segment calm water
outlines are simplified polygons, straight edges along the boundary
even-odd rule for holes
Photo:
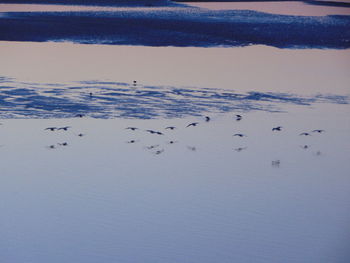
[[[3,263],[80,262],[130,262],[161,263],[184,262],[193,263],[230,262],[344,263],[349,261],[350,183],[350,109],[349,102],[350,50],[310,49],[279,49],[260,45],[241,48],[194,48],[88,45],[63,43],[1,42],[0,46],[0,167],[0,258]],[[51,131],[47,127],[70,128]],[[271,131],[276,126],[282,126],[282,131]],[[186,127],[192,122],[199,123],[194,127]],[[138,127],[134,132],[126,127]],[[165,128],[174,125],[174,131]],[[243,115],[238,121],[235,114]],[[322,133],[312,132],[320,128]],[[158,131],[160,135],[146,130]],[[306,131],[310,136],[300,135]],[[244,137],[233,136],[242,133]]]

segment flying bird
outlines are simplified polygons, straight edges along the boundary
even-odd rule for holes
[[[242,117],[241,115],[234,115],[236,116],[236,120],[239,121],[243,118]]]
[[[68,146],[68,143],[66,142],[62,142],[64,143],[58,143],[58,145],[64,146]]]
[[[164,152],[164,149],[160,149],[162,150],[158,150],[154,153],[157,155],[158,155]]]
[[[196,151],[196,147],[194,146],[187,146],[187,149],[191,151]]]
[[[138,129],[139,128],[133,127],[126,127],[128,128],[124,128],[126,129],[134,131]]]
[[[238,133],[233,135],[234,136],[243,137],[247,137],[247,136],[243,134]]]
[[[189,124],[185,127],[196,126],[198,125],[198,122],[194,122]]]
[[[280,126],[272,128],[272,131],[281,131],[282,127],[283,126]]]
[[[306,132],[302,132],[304,133],[299,134],[299,136],[310,136],[310,134]]]
[[[81,118],[85,116],[82,114],[77,114],[76,117],[77,117]]]
[[[44,130],[47,130],[54,131],[58,128],[56,127],[49,127]]]
[[[172,126],[168,126],[170,127],[166,127],[165,129],[168,129],[173,130],[177,128],[173,126]]]
[[[326,131],[321,129],[317,129],[312,131],[313,132],[322,133]]]
[[[209,122],[210,121],[210,117],[206,116],[205,119],[206,122]]]
[[[233,150],[236,150],[234,151],[240,152],[248,148],[246,147],[240,147]]]
[[[58,128],[58,130],[62,130],[66,131],[70,128],[72,128],[70,126],[66,126],[64,127]]]

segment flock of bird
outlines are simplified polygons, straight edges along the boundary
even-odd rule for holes
[[[165,151],[164,146],[162,149],[160,143],[146,146],[144,148],[154,154],[157,155],[161,154]],[[126,130],[135,131],[140,130],[153,135],[157,135],[161,136],[166,134],[163,132],[158,130],[146,129],[144,130],[139,127],[130,127],[123,128]],[[71,126],[64,126],[60,127],[48,127],[43,130],[50,132],[61,131],[66,132],[72,128]],[[59,147],[65,147],[69,145],[68,142],[64,141],[46,146],[46,148],[51,149],[55,149]],[[299,136],[310,136],[314,133],[323,133],[326,131],[322,129],[316,129],[314,130],[300,133]],[[185,129],[188,128],[199,126],[201,122],[191,122],[184,126]],[[281,132],[284,128],[281,126],[277,126],[272,128],[271,130],[274,134],[276,132]],[[245,133],[235,133],[231,135],[234,137],[248,137]],[[275,160],[270,164],[274,167],[279,167],[281,161]],[[233,149],[237,152],[246,151],[247,147],[239,147]],[[134,144],[140,141],[137,139],[132,139],[125,142],[129,144]],[[243,117],[237,113],[233,118],[237,121],[241,121]],[[168,126],[164,128],[165,131],[169,130],[172,131],[178,128],[174,126]],[[186,146],[187,149],[191,151],[196,151],[196,146]],[[203,117],[204,121],[208,123],[212,119],[208,116]],[[303,149],[308,149],[311,147],[308,144],[299,146]],[[169,140],[166,144],[174,144],[179,141],[173,140]],[[83,133],[74,133],[77,137],[82,137],[86,135]],[[82,114],[77,114],[76,117],[82,118],[85,116]],[[319,150],[315,155],[320,155],[321,153]]]
[[[151,153],[158,155],[164,152],[164,149],[157,149],[161,144],[153,144],[155,145],[145,146],[145,149],[155,151]],[[55,131],[68,131],[72,126],[64,126],[62,127],[48,127],[43,130],[54,132]],[[322,133],[326,131],[321,129],[317,129],[310,132],[303,132],[298,135],[301,136],[311,136],[312,133]],[[164,133],[158,130],[146,129],[144,131],[150,134],[157,135],[164,135]],[[62,142],[55,145],[53,144],[46,147],[50,149],[54,149],[60,146],[68,146],[68,142]],[[199,125],[199,122],[192,122],[184,126],[186,128],[195,127]],[[284,128],[281,126],[271,128],[272,132],[281,132]],[[141,130],[141,128],[135,127],[125,127],[126,130],[134,131]],[[236,137],[247,137],[247,135],[242,133],[235,133],[231,136]],[[234,149],[237,153],[247,149],[247,147],[239,147]],[[237,121],[242,121],[242,115],[237,114],[233,117]],[[132,139],[127,141],[128,144],[134,144],[140,141],[136,139]],[[168,130],[174,130],[178,128],[174,126],[168,126],[163,129]],[[187,146],[187,150],[196,151],[196,146]],[[205,116],[204,119],[205,122],[210,122],[211,118],[209,116]],[[307,149],[311,146],[307,145],[302,145],[301,148],[303,149]],[[173,144],[178,141],[171,140],[166,143],[169,144]],[[86,134],[80,133],[79,132],[77,136],[82,137]],[[280,162],[274,161],[272,165],[275,166]],[[79,114],[75,116],[81,118],[85,115]]]

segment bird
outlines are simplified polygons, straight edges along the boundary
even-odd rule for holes
[[[243,134],[238,133],[233,135],[234,136],[243,137],[247,137],[247,136]]]
[[[306,150],[307,149],[311,146],[307,145],[303,145],[299,147],[301,147],[301,148]]]
[[[236,150],[234,151],[240,152],[248,148],[246,147],[240,147],[233,150]]]
[[[131,141],[128,141],[126,142],[131,144],[136,142],[136,140],[129,140]]]
[[[46,147],[49,149],[55,149],[56,148],[55,145],[50,145]]]
[[[196,147],[194,146],[187,146],[187,149],[191,151],[196,151]]]
[[[205,119],[206,122],[209,122],[210,121],[210,117],[208,116],[206,116]]]
[[[282,127],[283,126],[280,126],[272,128],[272,131],[281,131]]]
[[[72,128],[70,126],[66,126],[64,127],[58,128],[58,130],[62,130],[66,131],[70,128]]]
[[[80,133],[76,136],[83,137],[85,135],[81,133]]]
[[[164,152],[164,149],[160,149],[162,150],[158,150],[154,153],[157,155],[162,154],[160,153]]]
[[[173,144],[177,142],[178,141],[174,141],[172,140],[167,143],[169,144]]]
[[[196,126],[198,125],[198,122],[194,122],[189,124],[185,127]]]
[[[271,164],[273,167],[279,167],[281,162],[279,161],[281,160],[274,160],[276,161],[272,161]]]
[[[145,130],[148,132],[152,134],[156,133],[156,131],[152,130]]]
[[[62,142],[64,143],[58,143],[58,145],[65,146],[69,145],[68,144],[67,142]]]
[[[317,129],[312,131],[313,132],[322,133],[326,131],[321,129]]]
[[[77,117],[81,118],[85,116],[82,114],[77,114],[76,117]]]
[[[302,132],[304,133],[299,134],[299,136],[310,136],[310,134],[306,132]]]
[[[133,82],[133,86],[136,86],[137,85],[137,81],[135,79]]]
[[[158,135],[165,135],[161,132],[158,131],[154,132]]]
[[[237,114],[234,116],[236,116],[236,120],[239,121],[242,119],[242,116]]]
[[[47,130],[54,131],[58,128],[56,127],[49,127],[44,130]]]
[[[170,127],[166,127],[165,129],[168,129],[173,130],[177,128],[173,126],[172,126],[168,126]]]
[[[134,131],[138,129],[139,128],[133,127],[128,127],[124,129],[128,129]]]

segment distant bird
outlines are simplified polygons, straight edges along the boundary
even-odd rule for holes
[[[248,148],[246,147],[240,147],[233,150],[236,150],[234,151],[240,152]]]
[[[76,136],[83,137],[85,135],[81,133],[80,133]]]
[[[90,91],[89,96],[92,97],[93,95],[92,91],[91,93]]]
[[[236,117],[236,121],[240,121],[242,118],[242,116],[240,115],[235,115]]]
[[[145,130],[148,132],[152,134],[156,133],[156,131],[152,130]]]
[[[238,133],[233,135],[234,136],[243,137],[247,137],[247,136],[243,134]]]
[[[210,121],[210,117],[206,116],[205,119],[206,122],[209,122]]]
[[[72,128],[70,126],[66,126],[64,127],[58,128],[58,130],[62,130],[66,131],[70,128]]]
[[[326,131],[321,129],[317,129],[312,131],[313,132],[322,133]]]
[[[198,125],[198,122],[194,122],[189,124],[185,127],[196,126]]]
[[[55,149],[57,147],[54,145],[50,145],[46,147],[49,149]]]
[[[64,146],[68,146],[68,143],[66,142],[62,142],[64,143],[58,143],[58,145]]]
[[[133,86],[136,86],[137,85],[137,81],[135,79],[133,82]]]
[[[273,167],[278,167],[276,168],[280,167],[280,162],[281,164],[280,160],[274,160],[276,161],[272,161],[271,164]]]
[[[157,155],[158,155],[164,152],[164,149],[160,149],[162,150],[158,150],[154,153]]]
[[[272,128],[272,131],[281,131],[282,127],[283,126],[280,126]]]
[[[301,148],[306,150],[307,149],[311,146],[307,145],[303,145],[299,147],[301,147]]]
[[[49,127],[44,130],[47,130],[54,131],[58,128],[56,127]]]
[[[167,143],[169,144],[173,144],[177,142],[172,140]]]
[[[196,151],[196,147],[194,146],[187,146],[187,149],[191,151]]]
[[[81,118],[85,116],[82,114],[77,114],[76,117],[77,117]]]
[[[306,132],[302,132],[304,133],[299,134],[299,136],[310,136],[310,134]]]
[[[128,129],[134,131],[138,129],[139,128],[133,127],[128,127],[124,129]]]
[[[154,132],[158,135],[165,135],[161,132],[158,131]]]
[[[173,130],[177,128],[173,126],[172,126],[168,126],[170,127],[166,127],[165,129],[168,129]]]
[[[130,144],[137,142],[136,140],[131,140],[129,141],[126,142]]]

